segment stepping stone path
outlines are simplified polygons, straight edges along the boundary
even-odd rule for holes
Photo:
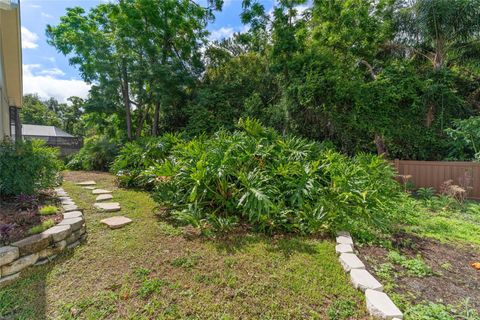
[[[85,182],[76,183],[86,189],[91,190],[93,195],[98,195],[96,198],[96,202],[93,206],[98,210],[106,212],[113,212],[120,211],[122,206],[117,202],[101,202],[113,199],[113,196],[111,195],[112,191],[103,189],[98,189],[95,187],[96,183],[95,181],[83,181]],[[132,220],[126,217],[120,216],[116,216],[101,220],[101,223],[105,224],[112,229],[117,229],[122,227],[132,222]],[[70,219],[74,219],[82,216],[82,212],[73,210],[68,213]],[[67,205],[69,199],[64,199]]]
[[[109,203],[95,203],[94,206],[97,209],[102,210],[106,212],[111,212],[120,211],[121,209],[120,204],[117,202],[111,202]]]
[[[110,227],[112,229],[117,229],[122,227],[132,222],[132,220],[128,218],[121,216],[115,216],[113,217],[112,217],[101,220],[101,223],[103,223]]]
[[[111,194],[112,192],[112,191],[101,189],[95,189],[91,192],[95,195],[106,194]]]
[[[114,199],[112,198],[114,197],[110,194],[102,194],[98,196],[97,196],[96,200],[97,202],[102,201]]]
[[[96,185],[96,182],[94,181],[83,181],[85,182],[81,182],[77,183],[77,185],[84,186],[91,186]]]

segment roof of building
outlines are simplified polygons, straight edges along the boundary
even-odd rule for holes
[[[54,126],[33,125],[29,124],[22,124],[22,135],[25,136],[37,136],[60,137],[74,137],[74,136]]]

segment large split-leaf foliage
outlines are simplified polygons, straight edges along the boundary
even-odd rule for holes
[[[210,136],[201,136],[191,139],[170,135],[154,139],[128,144],[117,158],[113,166],[121,181],[128,185],[153,188],[153,196],[167,211],[169,216],[183,223],[187,223],[206,231],[226,231],[243,226],[265,233],[284,232],[309,233],[345,229],[364,234],[386,231],[401,214],[402,193],[393,178],[394,173],[390,164],[380,157],[361,153],[351,158],[330,149],[317,142],[289,135],[284,136],[271,129],[261,126],[258,121],[247,119],[239,122],[238,129],[233,132],[222,130]]]

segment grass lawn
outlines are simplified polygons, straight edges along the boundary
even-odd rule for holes
[[[88,242],[64,254],[48,264],[29,268],[15,284],[0,290],[0,318],[27,319],[57,318],[62,319],[179,319],[368,319],[362,294],[353,288],[338,262],[332,240],[296,237],[268,237],[251,234],[238,234],[225,239],[206,239],[189,228],[179,228],[156,217],[156,206],[147,193],[129,190],[116,189],[113,176],[99,173],[65,172],[64,188],[85,212],[88,234]],[[132,219],[133,223],[120,230],[109,230],[99,222],[102,218],[119,214],[96,212],[92,207],[95,198],[90,191],[75,185],[74,181],[96,180],[99,187],[113,189],[114,200],[121,203],[122,209],[120,213]]]

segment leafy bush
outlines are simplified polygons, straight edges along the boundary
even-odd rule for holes
[[[85,140],[84,147],[68,162],[67,167],[72,170],[89,170],[108,171],[109,167],[114,160],[118,152],[118,145],[113,141],[103,136],[95,136]]]
[[[387,231],[396,217],[401,199],[401,193],[398,185],[393,179],[394,173],[390,165],[380,157],[364,154],[349,158],[335,151],[323,149],[320,144],[292,136],[281,136],[274,131],[263,127],[259,122],[249,119],[239,122],[239,130],[233,132],[219,131],[210,138],[201,136],[189,141],[178,141],[171,151],[171,155],[154,163],[144,174],[155,177],[154,198],[163,205],[172,208],[171,215],[178,220],[206,230],[229,230],[240,222],[262,232],[289,232],[310,233],[322,230],[347,229],[353,232],[372,232],[376,230]]]
[[[126,187],[142,187],[146,188],[151,186],[151,180],[141,173],[160,160],[168,156],[173,146],[181,141],[181,136],[173,134],[166,134],[161,137],[154,137],[144,138],[128,143],[120,150],[119,154],[116,158],[111,167],[111,171],[118,176],[120,185]]]
[[[40,209],[39,212],[40,215],[50,215],[57,214],[58,210],[58,208],[57,207],[52,205],[47,205],[49,206],[45,206]]]
[[[11,142],[5,141],[0,143],[0,195],[18,195],[22,194],[29,195],[33,194],[39,190],[52,187],[56,184],[57,175],[62,163],[58,159],[58,150],[50,147],[46,147],[42,141]]]
[[[429,200],[434,196],[436,191],[434,188],[430,187],[428,188],[420,188],[416,191],[417,197],[423,200]]]

